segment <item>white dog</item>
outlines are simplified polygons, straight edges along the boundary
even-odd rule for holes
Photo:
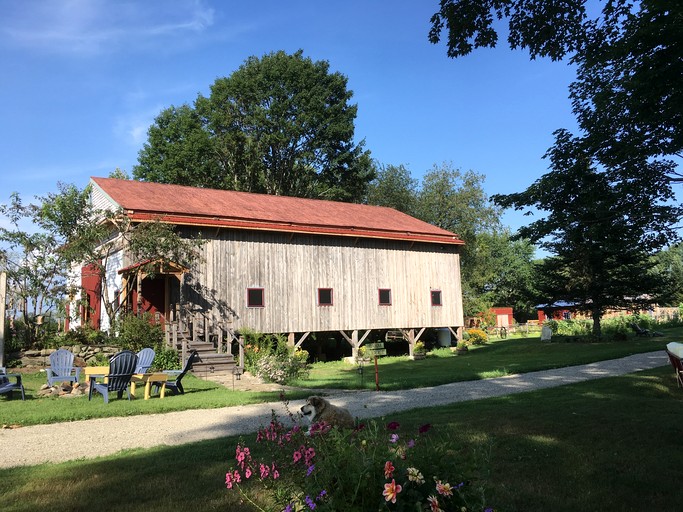
[[[312,396],[307,399],[305,404],[301,408],[302,413],[312,424],[320,422],[324,422],[330,425],[349,428],[355,427],[355,420],[347,409],[333,405],[327,400],[318,396]]]

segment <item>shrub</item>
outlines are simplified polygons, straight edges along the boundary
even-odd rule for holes
[[[152,366],[153,370],[172,370],[181,369],[180,357],[179,352],[171,348],[161,346],[155,351],[155,355]]]
[[[98,345],[103,345],[110,342],[110,338],[107,333],[93,328],[89,325],[79,326],[64,333],[55,334],[47,343],[50,348],[58,348],[62,346],[85,345],[91,346]]]
[[[466,331],[468,335],[467,341],[468,339],[469,344],[480,345],[485,344],[488,340],[488,336],[486,332],[480,329],[470,329]]]
[[[238,493],[258,509],[263,510],[253,499],[250,484],[259,480],[263,484],[253,494],[269,501],[264,507],[269,510],[298,511],[302,510],[359,511],[387,509],[394,510],[484,510],[484,483],[477,479],[477,471],[468,467],[453,439],[434,431],[428,423],[413,432],[403,431],[396,421],[385,424],[373,420],[352,430],[333,428],[324,423],[314,424],[309,435],[297,424],[288,430],[273,413],[271,424],[257,432],[254,451],[242,440],[236,447],[234,464],[226,474],[226,487]]]
[[[140,316],[130,314],[122,317],[117,324],[118,330],[118,336],[112,340],[117,345],[124,349],[131,350],[135,352],[147,347],[157,349],[161,347],[163,342],[163,328],[159,325],[151,322],[152,316],[146,313]]]
[[[255,375],[268,381],[283,384],[299,378],[304,378],[308,372],[308,352],[304,350],[293,350],[288,346],[285,338],[278,335],[268,335],[250,330],[241,330],[240,335],[245,339],[245,368]]]

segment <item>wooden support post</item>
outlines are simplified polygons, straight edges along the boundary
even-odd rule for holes
[[[409,356],[412,357],[413,355],[415,340],[415,334],[414,329],[408,329],[407,331],[409,347]]]
[[[241,335],[238,340],[239,352],[239,362],[238,364],[239,368],[244,369],[244,339]]]
[[[287,343],[289,347],[294,347],[295,345],[295,334],[294,332],[290,332],[289,334],[288,332],[288,341]]]

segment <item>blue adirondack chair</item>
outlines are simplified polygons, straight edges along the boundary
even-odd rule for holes
[[[186,373],[191,369],[195,358],[199,358],[198,354],[196,350],[191,350],[185,363],[182,370],[164,370],[164,373],[168,374],[169,379],[166,383],[166,389],[171,391],[175,394],[184,394],[184,389],[181,382]],[[161,384],[157,383],[153,383],[156,392],[161,388]]]
[[[60,349],[49,355],[50,363],[50,367],[46,368],[48,384],[50,387],[56,382],[70,381],[71,382],[78,382],[81,370],[81,367],[74,367],[74,355],[71,351],[64,349]]]
[[[124,389],[128,394],[128,400],[131,400],[130,387],[131,378],[134,373],[137,363],[137,358],[136,354],[129,350],[125,350],[116,354],[110,359],[109,372],[105,377],[106,382],[102,383],[97,382],[98,376],[90,376],[89,400],[91,400],[94,391],[102,394],[104,398],[104,402],[108,404],[109,396],[109,392],[116,391],[118,399],[122,398]]]
[[[137,354],[138,361],[134,374],[142,374],[147,373],[152,365],[155,355],[155,351],[151,348],[142,348]]]
[[[13,397],[12,392],[15,391],[20,391],[22,400],[25,400],[25,394],[23,385],[21,375],[17,374],[13,374],[12,377],[7,375],[4,367],[0,367],[0,394],[7,394],[10,399]],[[15,378],[16,382],[14,383],[10,381],[10,378]]]

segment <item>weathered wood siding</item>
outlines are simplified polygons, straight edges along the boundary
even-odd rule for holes
[[[211,235],[203,231],[202,236],[208,240],[203,249],[202,259],[184,279],[181,301],[195,304],[203,310],[210,309],[217,318],[232,319],[232,327],[236,329],[247,327],[262,332],[291,332],[459,326],[463,325],[458,246],[407,242],[221,229]],[[247,288],[264,288],[265,308],[247,308],[246,301]],[[333,288],[333,306],[318,306],[318,288]],[[391,290],[391,306],[379,305],[378,291],[381,287]],[[442,306],[432,306],[430,290],[441,290]]]

